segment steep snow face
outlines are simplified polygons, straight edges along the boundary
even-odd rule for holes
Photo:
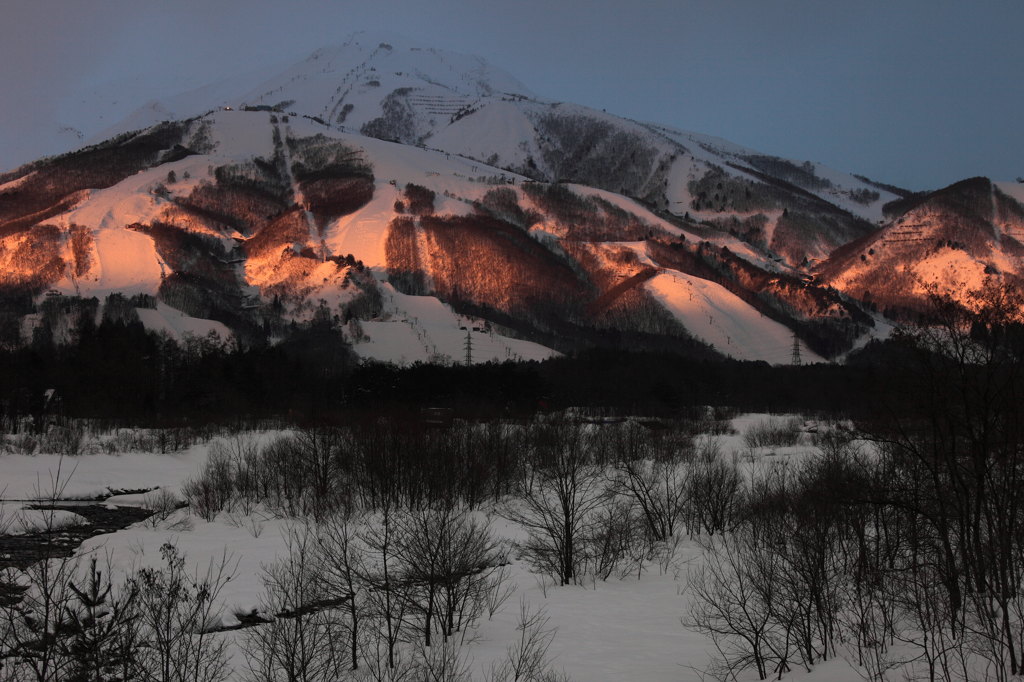
[[[285,102],[293,102],[280,108],[317,116],[326,122],[355,128],[380,115],[382,99],[396,90],[407,88],[425,91],[411,103],[419,115],[448,118],[479,99],[509,93],[528,95],[529,91],[516,79],[490,65],[483,59],[442,50],[357,34],[342,46],[317,50],[306,60],[243,96],[242,105],[276,105]]]
[[[74,209],[55,218],[53,222],[63,230],[70,231],[73,226],[84,226],[91,236],[90,256],[86,260],[88,267],[69,269],[54,288],[67,294],[103,297],[114,292],[129,294],[156,294],[162,277],[168,271],[151,238],[127,227],[134,224],[148,222],[158,218],[166,206],[151,193],[162,177],[166,177],[167,170],[153,170],[134,175],[112,187],[90,193],[87,199]],[[69,254],[68,262],[76,262],[73,254]]]
[[[788,328],[766,317],[720,285],[689,275],[669,271],[651,278],[645,285],[664,306],[676,316],[692,335],[710,345],[723,354],[741,360],[761,360],[777,364],[786,364],[792,359],[793,335]],[[801,359],[805,362],[820,362],[824,359],[806,348],[801,348]]]
[[[97,263],[92,281],[77,280],[75,288],[80,295],[105,296],[110,293],[120,292],[128,295],[142,293],[156,295],[165,268],[150,237],[122,228],[101,229],[95,236]]]
[[[994,185],[1003,193],[1015,199],[1019,203],[1024,204],[1024,183],[1020,182],[995,182]]]
[[[243,94],[266,82],[268,73],[281,73],[291,64],[280,64],[270,69],[262,69],[226,77],[200,87],[176,93],[170,93],[148,102],[131,113],[126,117],[106,125],[95,134],[87,136],[86,144],[96,144],[126,131],[146,128],[164,120],[179,120],[201,115],[212,110],[219,110],[228,107],[235,108]],[[107,97],[115,100],[123,96],[119,88]],[[100,119],[109,118],[108,111],[98,115]]]
[[[531,161],[535,164],[541,163],[542,155],[539,147],[537,130],[522,107],[511,101],[490,100],[480,104],[479,109],[471,112],[437,131],[429,140],[430,146],[473,159],[490,160],[493,165],[515,168],[528,168]]]
[[[361,210],[338,219],[329,226],[324,236],[325,244],[333,253],[342,254],[352,253],[370,267],[384,269],[387,264],[385,245],[387,234],[386,228],[394,213],[393,206],[398,197],[398,191],[389,184],[378,182],[373,200]]]
[[[273,127],[270,123],[268,114],[262,113],[220,111],[212,114],[208,117],[214,149],[212,161],[223,163],[230,161],[240,161],[258,157],[269,159],[274,157]]]

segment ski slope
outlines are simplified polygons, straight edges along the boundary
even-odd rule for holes
[[[474,364],[509,361],[542,360],[555,356],[557,352],[536,343],[504,336],[492,330],[481,321],[457,315],[445,304],[435,297],[406,295],[396,291],[389,283],[381,282],[380,287],[384,296],[384,312],[378,319],[361,322],[362,329],[368,338],[362,341],[354,340],[353,350],[362,358],[404,365],[420,362],[465,363],[468,359]]]
[[[787,327],[764,316],[721,285],[682,273],[663,272],[645,283],[647,290],[681,322],[693,336],[711,345],[720,352],[739,360],[761,360],[775,364],[786,364],[792,360],[793,334]],[[824,358],[801,346],[801,358],[803,362],[822,362]]]
[[[198,337],[205,337],[212,333],[217,335],[220,339],[226,341],[233,336],[230,330],[222,323],[218,321],[191,317],[169,306],[162,302],[158,302],[156,309],[144,308],[135,308],[142,323],[147,330],[164,333],[178,342],[189,336]]]

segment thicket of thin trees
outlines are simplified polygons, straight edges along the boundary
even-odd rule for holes
[[[1022,674],[1024,529],[1024,428],[1022,296],[991,286],[975,294],[971,312],[945,298],[934,297],[930,326],[904,333],[905,363],[893,369],[876,418],[859,425],[874,447],[862,450],[837,431],[821,441],[822,456],[803,465],[756,468],[744,488],[744,503],[729,533],[701,538],[704,560],[691,570],[688,583],[694,608],[684,620],[710,636],[719,649],[713,673],[725,679],[751,668],[762,679],[837,656],[849,658],[873,681],[906,675],[915,680],[1010,680]]]
[[[206,467],[183,487],[192,512],[210,519],[221,513],[251,514],[259,510],[293,519],[284,558],[264,569],[266,595],[258,616],[263,622],[238,634],[251,680],[418,679],[468,679],[464,645],[480,619],[493,616],[513,594],[507,567],[512,551],[557,583],[578,584],[644,570],[686,525],[706,524],[717,532],[716,515],[692,489],[706,487],[713,453],[697,453],[690,436],[708,424],[680,421],[677,429],[655,432],[634,422],[600,425],[562,419],[413,426],[382,419],[344,426],[303,429],[263,444],[243,434],[213,443]],[[31,579],[28,595],[41,594],[41,604],[28,599],[7,608],[0,658],[15,676],[36,669],[34,680],[62,679],[82,661],[105,661],[104,671],[82,679],[221,680],[225,639],[209,629],[219,621],[211,609],[231,570],[229,557],[202,576],[189,577],[176,547],[166,545],[163,568],[142,570],[115,586],[106,571],[92,577],[73,561],[39,564],[40,569],[64,571],[58,579],[46,574]],[[493,680],[559,679],[545,656],[553,634],[542,615],[523,606],[520,641],[489,672]],[[513,547],[497,539],[488,521],[494,510],[525,527],[529,538]],[[76,624],[91,618],[68,587],[84,580],[93,605],[118,616],[91,619],[101,630]],[[94,648],[80,651],[72,646],[77,631],[84,632]],[[121,673],[106,670],[116,663]]]

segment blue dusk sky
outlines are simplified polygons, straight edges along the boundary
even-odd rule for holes
[[[814,161],[915,190],[936,188],[975,174],[1006,181],[1024,175],[1024,3],[1017,0],[905,0],[838,2],[827,0],[410,0],[4,0],[0,14],[0,171],[42,155],[71,147],[65,125],[93,136],[154,97],[173,94],[242,72],[275,68],[302,60],[316,48],[340,43],[355,30],[394,32],[426,45],[479,55],[514,75],[541,97],[580,103],[625,116],[718,136],[769,154]]]

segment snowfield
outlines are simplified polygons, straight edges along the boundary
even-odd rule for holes
[[[713,649],[707,637],[683,625],[688,613],[687,575],[699,559],[700,549],[693,539],[680,536],[670,554],[604,580],[591,579],[574,586],[553,586],[551,579],[533,572],[517,551],[509,555],[508,583],[514,590],[505,604],[491,619],[484,615],[462,644],[474,679],[486,679],[491,664],[505,655],[507,645],[516,639],[520,607],[542,612],[556,633],[549,652],[555,669],[563,670],[574,680],[702,681]],[[259,506],[246,511],[223,512],[210,522],[183,509],[117,532],[88,539],[79,550],[80,558],[97,557],[102,565],[108,560],[116,577],[162,564],[160,547],[171,542],[187,560],[188,572],[200,575],[225,565],[231,576],[219,596],[219,625],[226,627],[238,626],[239,617],[264,609],[263,577],[265,569],[285,555],[285,535],[301,521],[276,515]],[[184,481],[203,467],[211,447],[209,442],[175,454],[132,453],[61,458],[55,455],[0,455],[0,466],[8,497],[36,487],[44,498],[54,493],[39,482],[61,483],[59,496],[70,499],[100,495],[113,490],[161,488],[177,496]],[[768,454],[775,461],[813,456],[817,451],[803,434],[798,445],[779,448],[751,448],[743,435],[759,424],[793,422],[765,415],[743,415],[732,420],[732,432],[710,437],[727,459],[742,456],[751,464]],[[841,657],[815,667],[810,674],[796,670],[785,679],[854,681],[862,678],[856,667]],[[498,537],[512,542],[525,540],[524,530],[496,514],[492,503],[480,511]],[[27,530],[40,516],[17,510],[18,504],[7,502],[0,510]],[[156,499],[155,492],[110,497],[106,504],[154,505]],[[238,631],[217,635],[228,639],[238,680],[245,656],[237,648]],[[264,432],[245,436],[263,444],[284,432]],[[60,513],[58,523],[75,523],[74,514]]]

